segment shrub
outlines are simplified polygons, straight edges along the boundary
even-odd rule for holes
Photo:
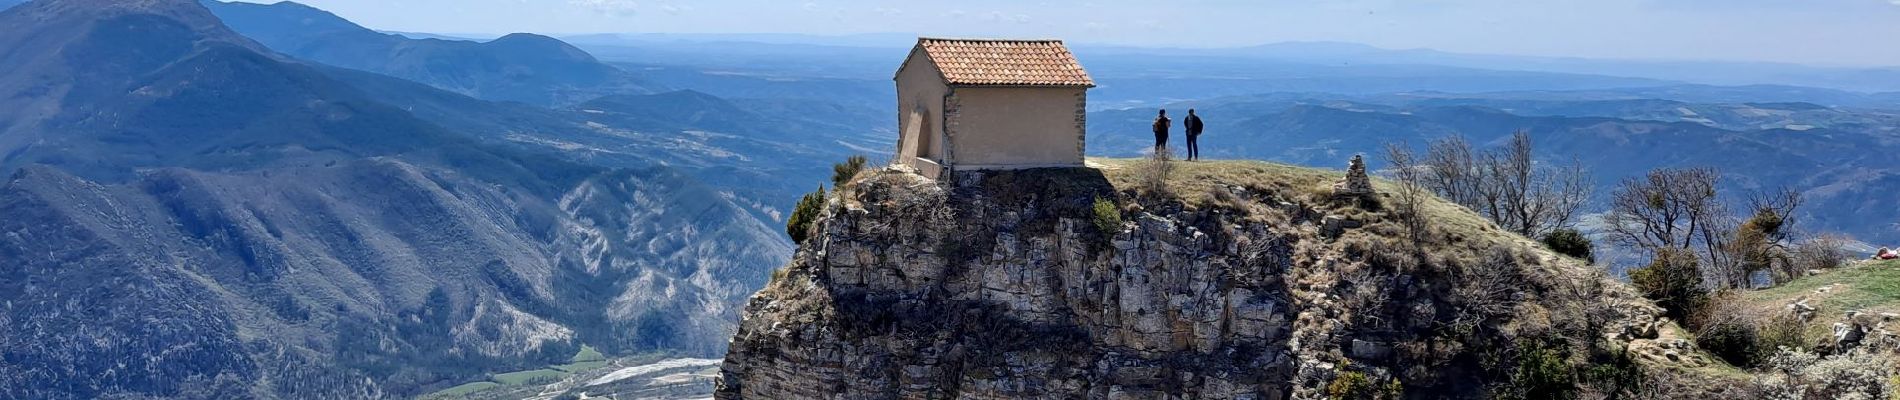
[[[1373,386],[1368,378],[1364,373],[1355,371],[1346,371],[1338,374],[1326,387],[1327,396],[1331,399],[1355,399],[1370,398],[1373,391]]]
[[[1162,195],[1169,192],[1168,183],[1174,172],[1175,167],[1172,162],[1171,153],[1166,149],[1156,151],[1150,158],[1134,164],[1134,171],[1139,185],[1148,195]]]
[[[1094,202],[1092,209],[1093,213],[1093,223],[1105,238],[1113,236],[1122,230],[1123,222],[1121,213],[1115,202],[1107,199],[1097,198]]]
[[[1774,278],[1780,283],[1784,283],[1805,275],[1808,270],[1825,270],[1839,268],[1854,257],[1845,248],[1850,239],[1836,235],[1821,235],[1795,246],[1790,255],[1791,259],[1784,270],[1776,271]]]
[[[1579,382],[1585,384],[1589,390],[1594,391],[1595,397],[1588,394],[1579,397],[1590,398],[1622,398],[1622,393],[1635,393],[1640,391],[1645,377],[1645,371],[1635,360],[1627,348],[1613,349],[1605,349],[1598,347],[1593,351],[1597,353],[1590,364],[1579,371]]]
[[[1774,312],[1763,314],[1753,311],[1746,301],[1742,300],[1732,291],[1724,291],[1710,296],[1692,322],[1697,326],[1695,338],[1697,346],[1735,366],[1750,369],[1764,365],[1782,348],[1800,349],[1806,347],[1804,324],[1796,317],[1788,313]]]
[[[1214,209],[1224,209],[1244,214],[1249,212],[1247,200],[1242,198],[1231,191],[1227,187],[1219,185],[1215,185],[1207,188],[1207,196],[1202,205]]]
[[[1665,309],[1665,315],[1678,321],[1687,321],[1687,317],[1695,314],[1706,301],[1708,296],[1707,290],[1703,288],[1699,263],[1694,255],[1686,251],[1670,249],[1664,249],[1659,251],[1656,257],[1650,265],[1630,271],[1630,281],[1645,297],[1652,300]]]
[[[849,157],[843,162],[834,164],[833,169],[834,173],[831,179],[835,187],[843,188],[863,170],[868,162],[867,157],[860,155],[854,155]]]
[[[1805,349],[1809,344],[1806,338],[1805,324],[1797,317],[1788,313],[1777,313],[1772,317],[1758,321],[1757,330],[1757,353],[1754,357],[1754,366],[1764,365],[1782,349]]]
[[[1327,397],[1334,400],[1359,399],[1398,399],[1402,397],[1403,387],[1397,379],[1389,379],[1385,385],[1376,385],[1371,377],[1361,371],[1348,371],[1344,369],[1350,366],[1350,361],[1340,363],[1341,372],[1325,387]]]
[[[1755,363],[1755,357],[1760,351],[1758,334],[1754,326],[1747,321],[1738,319],[1722,319],[1702,328],[1695,339],[1696,345],[1732,365],[1745,368],[1752,367]]]
[[[770,280],[767,282],[774,282],[772,283],[780,282],[788,278],[790,273],[789,268],[783,267],[773,270],[770,276]]]
[[[787,234],[796,243],[803,243],[809,234],[813,222],[821,211],[825,201],[825,188],[821,186],[815,192],[806,194],[796,205],[791,215],[787,220]]]
[[[1541,242],[1552,251],[1586,261],[1591,264],[1595,263],[1592,241],[1576,229],[1563,228],[1552,231],[1541,238]]]
[[[1892,362],[1886,357],[1859,351],[1825,357],[1803,351],[1783,349],[1768,360],[1768,371],[1757,380],[1767,398],[1784,399],[1818,399],[1873,400],[1890,398],[1895,392],[1890,376],[1894,372]]]
[[[1548,342],[1529,340],[1520,343],[1511,379],[1512,386],[1522,399],[1576,399],[1577,389],[1568,360],[1568,350],[1561,342]]]

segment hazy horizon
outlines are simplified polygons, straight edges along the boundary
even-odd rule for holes
[[[641,34],[788,34],[830,36],[905,34],[940,36],[1061,38],[1075,43],[1144,47],[1235,47],[1288,42],[1338,42],[1363,44],[1388,49],[1429,49],[1455,53],[1636,60],[1769,62],[1842,67],[1900,67],[1900,52],[1880,51],[1882,40],[1900,36],[1900,0],[1595,0],[1557,0],[1528,4],[1504,0],[1331,0],[1309,3],[1286,0],[1204,0],[1167,3],[1125,0],[1078,2],[973,0],[951,6],[868,0],[761,1],[757,0],[686,2],[665,0],[302,0],[373,29],[419,33],[495,35],[517,32],[563,35],[614,33]]]

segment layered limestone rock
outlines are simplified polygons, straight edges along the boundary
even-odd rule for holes
[[[965,174],[941,184],[907,173],[879,171],[832,195],[811,236],[785,270],[750,302],[723,366],[718,399],[999,399],[1032,398],[1146,399],[1181,398],[1238,399],[1316,398],[1345,370],[1363,374],[1379,384],[1458,396],[1485,390],[1478,345],[1498,341],[1497,348],[1511,348],[1511,337],[1562,337],[1552,318],[1567,318],[1570,307],[1601,315],[1576,341],[1629,340],[1631,333],[1654,324],[1654,308],[1603,282],[1602,276],[1519,242],[1509,242],[1484,264],[1513,282],[1454,282],[1479,267],[1451,258],[1399,261],[1385,237],[1392,225],[1352,204],[1307,204],[1280,188],[1215,185],[1226,206],[1195,205],[1164,199],[1125,202],[1121,225],[1089,210],[1096,199],[1133,199],[1093,169]],[[1356,221],[1351,229],[1335,236],[1320,234],[1327,217]],[[1464,238],[1470,249],[1499,248],[1500,242]],[[1576,293],[1562,297],[1535,293],[1556,284]],[[1323,196],[1326,178],[1316,175],[1308,184]],[[1462,292],[1492,297],[1480,302],[1455,298]]]

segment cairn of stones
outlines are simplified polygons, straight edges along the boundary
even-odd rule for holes
[[[1350,161],[1346,176],[1343,181],[1336,184],[1333,189],[1336,196],[1367,196],[1373,194],[1373,188],[1366,170],[1362,155],[1355,155]]]

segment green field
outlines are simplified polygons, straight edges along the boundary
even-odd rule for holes
[[[1809,303],[1823,313],[1837,313],[1851,310],[1867,312],[1889,312],[1900,311],[1900,261],[1882,261],[1878,262],[1861,262],[1852,266],[1829,271],[1819,275],[1802,278],[1778,287],[1745,293],[1744,298],[1751,302],[1778,307],[1803,296],[1811,298]],[[1816,295],[1815,290],[1824,287],[1831,287],[1827,293]]]
[[[492,377],[493,381],[498,382],[504,385],[513,386],[522,385],[538,379],[557,379],[567,376],[567,372],[551,369],[539,369],[535,370],[531,370],[497,374]]]
[[[493,382],[483,381],[469,383],[453,387],[422,396],[419,398],[430,399],[447,399],[463,397],[467,395],[501,386],[500,384]]]
[[[574,373],[603,367],[607,365],[607,361],[603,360],[595,361],[583,361],[560,365],[552,366],[550,368],[561,371],[570,373]]]
[[[600,352],[598,350],[587,345],[582,345],[581,349],[569,361],[574,363],[593,361],[604,361],[608,359]]]
[[[471,382],[428,394],[420,397],[426,399],[449,399],[458,398],[482,391],[499,387],[524,385],[539,379],[561,379],[573,373],[604,367],[608,364],[607,358],[600,351],[584,344],[579,352],[569,359],[570,363],[551,366],[547,368],[512,372],[492,375],[488,381]]]

